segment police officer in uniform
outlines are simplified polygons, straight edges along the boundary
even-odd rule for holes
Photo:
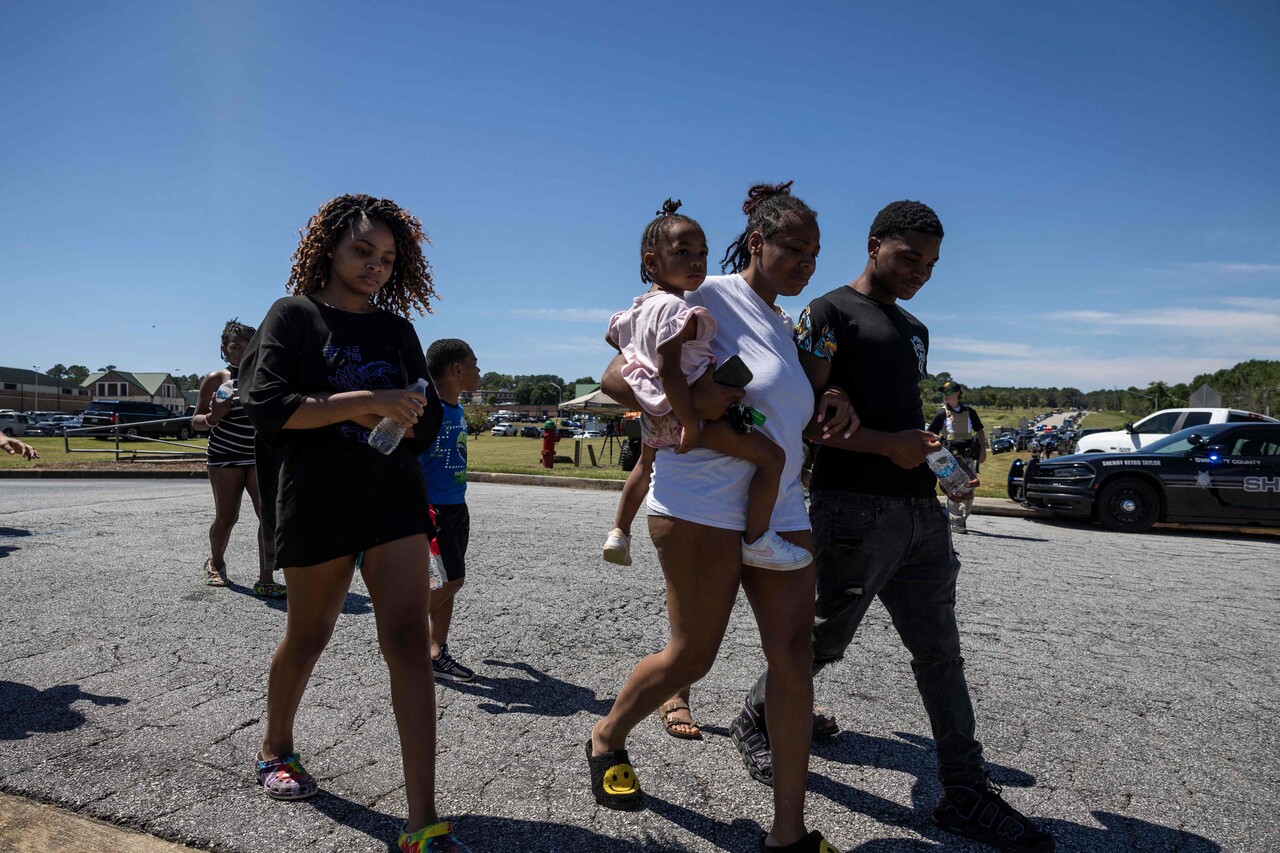
[[[947,381],[938,390],[943,396],[944,404],[932,420],[928,428],[930,432],[937,434],[952,453],[963,461],[976,474],[986,458],[986,437],[982,422],[977,412],[962,402],[963,386],[953,381]],[[971,512],[974,495],[971,491],[961,503],[948,499],[949,518],[953,533],[967,534],[967,519]]]

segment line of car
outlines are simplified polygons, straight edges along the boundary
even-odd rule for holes
[[[36,437],[62,435],[65,429],[74,429],[81,426],[80,416],[54,412],[17,412],[10,410],[0,413],[0,431],[9,437],[20,436]]]

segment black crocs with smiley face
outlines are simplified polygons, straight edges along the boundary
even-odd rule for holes
[[[592,791],[597,804],[616,810],[635,810],[643,807],[644,796],[626,750],[616,750],[596,756],[592,755],[592,740],[587,740],[585,750],[590,770]]]

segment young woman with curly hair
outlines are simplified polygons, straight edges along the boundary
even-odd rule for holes
[[[282,567],[289,592],[286,631],[272,659],[268,686],[266,727],[255,773],[270,798],[297,800],[317,793],[317,781],[304,769],[294,744],[294,719],[310,674],[330,638],[353,577],[358,553],[363,552],[362,575],[372,599],[381,651],[390,671],[392,703],[400,738],[409,816],[397,844],[406,853],[467,851],[435,811],[435,707],[428,621],[430,602],[428,541],[433,531],[418,455],[431,445],[442,421],[441,403],[432,385],[422,394],[407,387],[429,376],[422,346],[406,316],[411,308],[428,313],[433,292],[430,268],[420,248],[427,239],[418,220],[390,200],[348,194],[326,202],[303,230],[288,285],[294,295],[275,302],[242,360],[241,397],[255,427],[264,523],[274,541],[274,564]],[[367,445],[368,434],[385,417],[406,427],[405,439],[387,456]]]

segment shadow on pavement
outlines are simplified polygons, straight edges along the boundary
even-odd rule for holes
[[[544,673],[523,662],[513,663],[490,659],[482,662],[487,667],[502,667],[522,673],[527,677],[495,677],[486,672],[479,673],[475,681],[466,683],[440,680],[436,684],[489,701],[481,702],[477,708],[492,714],[523,713],[541,716],[562,717],[572,716],[582,711],[601,716],[607,714],[612,704],[611,700],[599,700],[593,691]]]
[[[1050,540],[1038,537],[1022,536],[1003,534],[995,534],[972,528],[969,528],[967,534],[962,534],[962,536],[989,538],[1036,542],[1046,542]],[[958,537],[956,541],[962,541]]]
[[[666,843],[651,838],[641,842],[616,839],[581,827],[559,823],[524,820],[482,815],[462,816],[453,822],[457,836],[474,850],[518,850],[522,853],[564,853],[568,851],[595,851],[606,850],[619,853],[684,853],[689,849],[683,845]],[[755,850],[754,846],[733,849]]]
[[[84,714],[70,706],[77,701],[89,701],[98,706],[126,704],[129,700],[121,697],[96,695],[82,692],[78,685],[65,684],[51,687],[42,691],[28,685],[7,681],[0,681],[0,740],[17,740],[24,739],[35,733],[54,733],[72,731],[87,722]]]
[[[252,585],[244,585],[229,580],[225,588],[233,592],[258,599],[268,608],[280,611],[287,611],[287,598],[261,598],[255,594]],[[341,610],[342,614],[365,615],[373,612],[370,598],[366,595],[353,592],[348,592]]]
[[[930,738],[903,732],[894,732],[901,741],[843,731],[833,738],[814,742],[814,754],[836,762],[915,774],[910,808],[846,784],[811,772],[808,789],[812,795],[823,796],[845,807],[885,823],[911,829],[934,843],[924,847],[912,839],[875,839],[849,849],[869,852],[972,849],[973,843],[935,827],[931,815],[942,787],[936,777],[936,761]],[[1082,850],[1121,853],[1136,850],[1176,850],[1188,853],[1216,853],[1222,849],[1218,844],[1189,832],[1107,812],[1095,811],[1093,815],[1105,828],[1027,815],[1052,833],[1059,844]],[[1018,769],[987,763],[989,777],[1002,787],[1030,787],[1036,784],[1035,777]],[[1009,804],[1019,809],[1016,798]]]
[[[455,834],[475,850],[519,850],[523,853],[556,853],[607,849],[611,851],[657,853],[684,851],[686,847],[669,845],[648,840],[642,844],[624,840],[616,840],[581,827],[558,823],[524,820],[485,815],[463,815],[447,818],[453,824]],[[386,844],[388,851],[398,851],[396,840],[403,824],[403,818],[385,813],[323,790],[306,803],[334,822],[348,827]]]
[[[1173,538],[1212,538],[1218,540],[1245,542],[1261,542],[1274,541],[1280,537],[1280,531],[1273,526],[1236,524],[1219,527],[1212,525],[1196,525],[1179,523],[1170,525],[1162,522],[1139,535]],[[1100,535],[1130,536],[1135,534],[1113,532],[1083,519],[1056,518],[1049,516],[1034,516],[1024,520],[1051,527],[1063,529],[1092,529]]]
[[[32,532],[27,529],[18,528],[0,527],[0,539],[14,538],[31,536]],[[0,558],[6,557],[12,552],[21,549],[16,545],[12,545],[7,544],[0,544]]]

